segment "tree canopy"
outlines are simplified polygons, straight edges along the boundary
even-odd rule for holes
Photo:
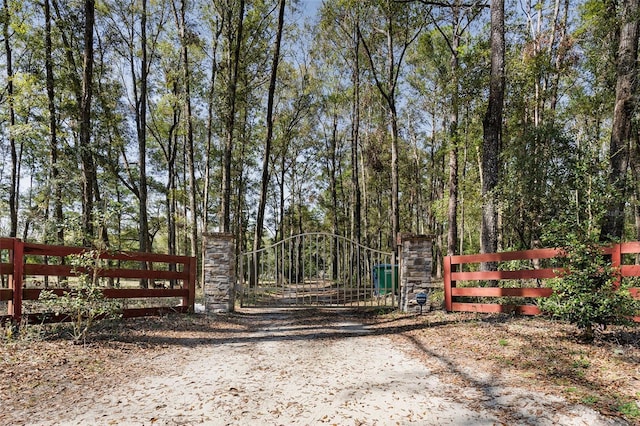
[[[104,0],[44,1],[2,0],[3,48],[0,52],[0,234],[32,241],[198,255],[202,232],[231,231],[244,249],[299,232],[330,231],[378,248],[393,249],[398,231],[434,235],[437,263],[441,255],[562,245],[567,229],[601,233],[603,239],[640,239],[640,140],[637,123],[638,1],[623,2],[584,0],[469,1],[243,0]],[[489,220],[494,236],[481,236]]]

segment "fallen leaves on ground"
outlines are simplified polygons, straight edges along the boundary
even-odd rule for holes
[[[499,377],[501,385],[508,382],[517,387],[559,395],[573,402],[587,405],[606,415],[624,418],[633,423],[640,424],[640,328],[613,327],[603,333],[592,343],[581,342],[575,329],[566,323],[556,322],[540,317],[515,317],[504,315],[448,314],[439,311],[416,315],[312,309],[299,311],[292,319],[301,328],[335,321],[336,314],[365,323],[372,333],[388,337],[404,350],[421,359],[429,369],[451,383],[467,386],[474,380],[473,386],[491,386],[491,377]],[[4,410],[19,410],[25,413],[36,412],[39,404],[56,405],[61,409],[72,404],[87,391],[111,387],[154,372],[159,358],[177,345],[189,347],[236,339],[271,322],[273,317],[247,310],[232,314],[220,314],[210,317],[199,315],[172,315],[164,317],[131,319],[103,325],[85,345],[76,345],[62,335],[65,326],[27,326],[18,339],[0,341],[0,404]],[[471,378],[469,371],[481,371],[488,378],[485,384]],[[348,333],[331,338],[348,338]]]

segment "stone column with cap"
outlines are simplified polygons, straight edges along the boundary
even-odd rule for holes
[[[399,254],[400,260],[400,278],[401,290],[400,309],[404,312],[408,312],[414,310],[419,310],[419,306],[416,301],[416,294],[423,292],[429,295],[433,287],[431,282],[432,264],[432,247],[433,237],[428,235],[402,234],[400,238],[401,249]],[[424,309],[429,310],[429,302]]]
[[[209,314],[224,312],[233,312],[235,303],[235,285],[236,281],[235,272],[235,240],[233,234],[227,233],[208,233],[203,235],[203,249],[205,254],[203,266],[204,270],[204,290],[205,312]]]

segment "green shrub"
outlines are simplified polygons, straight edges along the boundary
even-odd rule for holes
[[[118,317],[119,307],[115,301],[105,298],[100,285],[99,273],[103,260],[99,258],[99,251],[89,251],[81,254],[70,256],[70,262],[78,276],[78,288],[67,290],[60,296],[49,290],[43,290],[40,294],[39,299],[45,308],[45,313],[59,315],[68,315],[72,326],[72,337],[75,343],[85,342],[88,333],[97,320]]]
[[[542,311],[560,319],[565,320],[577,326],[582,332],[582,336],[587,340],[593,340],[596,330],[615,324],[632,324],[631,318],[640,310],[640,302],[633,299],[628,290],[630,286],[628,282],[624,282],[618,287],[622,280],[618,269],[612,266],[609,257],[604,254],[601,245],[591,238],[582,240],[575,238],[565,250],[567,263],[566,268],[560,277],[549,281],[550,286],[554,291],[550,297],[539,300],[539,306]]]

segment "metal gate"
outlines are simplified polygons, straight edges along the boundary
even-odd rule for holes
[[[398,306],[398,270],[393,254],[369,248],[347,238],[326,233],[306,233],[293,236],[259,250],[241,254],[239,260],[238,280],[242,307],[274,306],[279,307],[310,306],[359,307],[384,306],[393,307]]]

